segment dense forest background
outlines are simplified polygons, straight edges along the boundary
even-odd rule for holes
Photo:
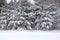
[[[0,0],[0,29],[3,30],[52,30],[57,29],[58,30],[59,29],[60,31],[60,0]]]

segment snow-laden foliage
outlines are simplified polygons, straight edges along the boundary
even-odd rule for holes
[[[11,1],[10,3],[5,3],[5,4],[2,8],[1,6],[1,10],[0,17],[1,15],[0,20],[0,29],[14,30],[50,30],[54,28],[53,24],[54,25],[56,23],[54,18],[57,12],[56,13],[57,10],[55,6],[54,4],[53,6],[53,4],[49,6],[49,4],[47,8],[44,8],[44,5],[40,5],[38,2],[38,5],[36,4],[33,5],[28,2],[29,1],[25,1],[21,3],[20,4],[20,0],[19,2],[13,1],[15,2]]]

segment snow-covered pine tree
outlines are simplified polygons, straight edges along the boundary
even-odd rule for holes
[[[53,26],[56,22],[55,23],[55,18],[54,18],[57,12],[56,6],[52,4],[51,6],[47,7],[47,8],[42,10],[40,13],[40,19],[37,15],[37,18],[35,22],[37,23],[35,27],[35,29],[40,30],[40,29],[43,30],[50,30],[54,28],[54,26]]]
[[[3,13],[4,12],[4,13],[7,13],[7,19],[6,20],[7,20],[7,28],[8,30],[11,30],[11,29],[13,30],[16,29],[17,30],[17,29],[21,29],[22,28],[22,29],[28,29],[29,30],[33,29],[31,28],[31,25],[28,20],[26,20],[26,16],[28,16],[27,13],[24,12],[24,11],[26,9],[25,7],[27,7],[27,6],[24,6],[25,5],[25,3],[29,4],[27,2],[24,2],[24,5],[23,4],[20,4],[20,2],[16,2],[16,0],[14,2],[11,0],[9,3],[5,3],[5,5],[2,7],[2,11],[1,11]],[[23,5],[23,6],[22,5]],[[21,7],[22,6],[22,7]]]
[[[6,17],[6,22],[5,25],[6,25],[6,28],[5,29],[13,29],[13,28],[16,28],[17,29],[17,26],[16,23],[18,23],[18,20],[20,16],[19,14],[20,14],[20,11],[21,11],[20,6],[17,4],[16,0],[14,0],[15,2],[13,2],[12,0],[9,0],[9,3],[7,2],[8,0],[4,0],[4,5],[1,7],[1,13],[3,15],[5,14],[5,17]],[[13,26],[11,26],[11,23]],[[18,10],[20,10],[18,11]],[[19,6],[19,7],[18,6]],[[19,9],[18,9],[19,8]]]

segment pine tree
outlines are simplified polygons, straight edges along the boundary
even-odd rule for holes
[[[40,16],[41,14],[40,19],[37,15],[37,18],[35,22],[36,22],[36,27],[35,27],[38,31],[39,29],[44,30],[50,30],[54,28],[53,25],[56,23],[55,20],[54,16],[56,15],[56,11],[57,11],[56,7],[53,5],[49,6],[48,8],[44,9],[40,12]]]

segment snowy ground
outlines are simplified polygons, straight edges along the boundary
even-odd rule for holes
[[[60,40],[60,31],[0,31],[0,40]]]

